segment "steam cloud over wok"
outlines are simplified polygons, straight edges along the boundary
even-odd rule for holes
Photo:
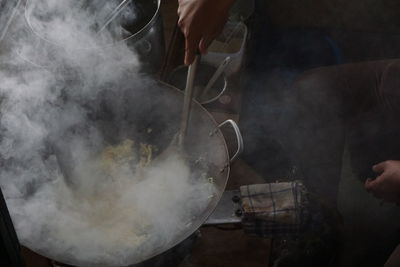
[[[138,73],[139,63],[135,54],[121,40],[127,33],[116,22],[105,31],[97,33],[105,14],[115,6],[116,1],[88,1],[88,8],[82,5],[83,1],[63,0],[35,0],[20,8],[7,34],[1,44],[0,61],[0,155],[1,159],[0,186],[4,192],[17,233],[21,243],[49,257],[65,263],[87,266],[121,266],[139,262],[161,247],[166,247],[182,229],[189,227],[194,214],[204,209],[215,190],[206,177],[194,177],[189,165],[179,153],[173,153],[163,160],[139,168],[140,162],[140,142],[121,139],[117,144],[110,144],[98,126],[91,120],[87,105],[105,94],[119,96],[119,91],[157,85]],[[69,151],[68,172],[55,151]],[[104,161],[105,153],[112,153],[113,149],[122,157],[118,160]],[[109,106],[117,105],[111,97]],[[147,105],[138,98],[137,105]],[[50,144],[55,144],[56,150]]]

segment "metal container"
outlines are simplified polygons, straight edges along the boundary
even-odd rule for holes
[[[241,70],[245,58],[246,50],[246,46],[248,35],[248,28],[244,23],[240,22],[228,22],[224,27],[222,32],[211,44],[208,50],[208,53],[202,56],[202,61],[208,64],[213,65],[217,65],[225,59],[225,58],[230,57],[231,61],[225,72],[228,77],[237,74]]]
[[[127,84],[120,88],[112,88],[85,104],[90,119],[101,131],[103,136],[108,143],[117,143],[127,137],[132,137],[134,141],[155,145],[161,152],[166,149],[180,128],[180,118],[182,109],[183,93],[175,88],[160,82],[155,82],[134,90]],[[190,164],[191,174],[197,179],[211,179],[215,189],[215,193],[209,197],[208,203],[199,213],[191,214],[189,210],[184,212],[190,215],[190,223],[184,228],[180,229],[171,241],[161,246],[153,247],[141,252],[140,257],[134,259],[130,264],[136,264],[152,258],[172,248],[193,234],[206,220],[216,207],[224,191],[229,175],[231,162],[236,159],[243,149],[243,141],[239,130],[236,124],[230,119],[218,125],[209,112],[197,102],[193,102],[190,122],[184,146],[187,158]],[[52,255],[47,249],[43,249],[43,244],[24,244],[34,251],[47,257],[65,263],[77,266],[95,266],[89,261],[78,261],[71,254],[61,255]],[[64,169],[73,168],[73,162],[71,158],[73,151],[69,151],[69,145],[65,143],[65,138],[53,140],[49,141],[53,150]],[[225,139],[220,129],[223,127],[232,127],[236,134],[238,147],[233,156],[229,155]],[[77,130],[75,127],[66,131],[65,136]],[[142,101],[146,105],[138,105],[138,100]],[[149,126],[152,130],[148,133]],[[178,206],[177,209],[185,209]]]
[[[201,63],[198,67],[196,74],[196,77],[194,82],[195,96],[194,96],[197,101],[202,104],[206,104],[211,103],[219,99],[225,92],[227,88],[228,84],[227,78],[225,74],[221,74],[221,75],[210,89],[208,94],[203,96],[202,93],[207,84],[212,77],[215,72],[216,72],[217,68],[209,64]],[[178,67],[172,71],[169,78],[168,83],[181,90],[185,90],[187,72],[188,70],[187,66],[182,66]]]
[[[106,49],[110,46],[111,50],[118,43],[125,42],[130,48],[136,52],[141,63],[141,70],[150,73],[155,73],[160,69],[165,53],[165,46],[162,21],[160,13],[161,0],[133,0],[119,14],[118,24],[121,28],[121,32],[115,40],[109,40],[99,45]],[[18,56],[24,60],[34,65],[46,68],[46,63],[53,55],[57,55],[64,47],[63,40],[50,39],[42,32],[40,23],[47,23],[47,20],[57,19],[59,15],[44,11],[42,6],[37,7],[38,3],[32,0],[27,0],[25,5],[17,13],[17,20],[11,25],[10,36],[15,46],[19,46],[20,43],[30,43],[32,47],[31,51],[20,51]],[[73,48],[75,51],[93,49],[93,45],[82,43]],[[97,31],[93,25],[88,24],[81,27],[93,28],[93,32]],[[83,5],[82,9],[91,14],[90,8]],[[60,35],[64,34],[60,31]]]
[[[128,45],[134,48],[137,52],[143,65],[142,68],[148,72],[157,72],[160,68],[165,55],[165,43],[163,31],[163,25],[160,12],[161,0],[141,0],[146,8],[146,12],[153,15],[147,17],[147,23],[145,18],[141,23],[134,23],[132,30],[129,24],[126,29],[134,34],[125,39]],[[138,27],[137,25],[142,26],[143,27]]]

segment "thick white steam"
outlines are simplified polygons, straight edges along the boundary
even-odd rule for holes
[[[122,42],[117,42],[127,33],[116,24],[100,34],[96,32],[104,19],[117,1],[87,1],[89,8],[76,0],[30,0],[25,13],[24,7],[19,10],[2,44],[0,52],[0,150],[0,185],[4,193],[21,243],[36,251],[61,262],[84,266],[123,266],[141,261],[157,250],[170,246],[177,236],[190,227],[194,215],[203,211],[216,189],[207,182],[207,177],[194,177],[188,164],[179,154],[175,153],[142,169],[124,163],[114,169],[112,177],[104,172],[101,166],[101,151],[108,145],[102,133],[89,119],[84,104],[93,100],[107,90],[118,94],[118,85],[126,81],[133,90],[150,81],[138,73],[139,63],[135,54]],[[69,149],[73,164],[67,176],[49,143],[56,141],[62,144],[59,148]],[[85,135],[78,131],[74,134],[65,134],[67,130],[77,125],[83,126]]]

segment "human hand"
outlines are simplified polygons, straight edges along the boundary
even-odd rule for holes
[[[365,187],[367,191],[371,193],[376,197],[391,202],[400,203],[400,161],[388,160],[373,166],[372,168],[374,172],[379,173],[379,176],[375,179],[367,179],[365,183]]]
[[[222,31],[223,27],[226,22],[229,15],[229,10],[235,0],[178,0],[179,4],[178,13],[179,18],[178,25],[181,29],[185,37],[185,64],[188,65],[193,62],[197,50],[203,54],[207,52],[207,49],[215,37]]]

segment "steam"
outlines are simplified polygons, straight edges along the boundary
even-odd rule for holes
[[[109,91],[117,97],[127,85],[133,90],[152,83],[138,72],[140,65],[136,55],[121,41],[127,33],[117,21],[100,34],[96,31],[118,1],[87,1],[84,9],[80,1],[64,0],[36,0],[27,2],[26,11],[23,6],[18,10],[9,30],[2,43],[0,58],[0,158],[0,186],[4,192],[17,233],[21,243],[42,254],[65,263],[87,266],[122,266],[139,262],[171,245],[178,235],[190,227],[194,216],[206,207],[215,191],[205,176],[206,170],[194,174],[185,159],[178,153],[172,153],[167,157],[143,169],[124,163],[117,167],[111,178],[99,169],[101,151],[109,144],[100,128],[91,119],[86,103],[95,103],[98,97]],[[63,158],[57,157],[54,148],[48,144],[54,144],[63,151],[69,151],[74,172],[66,173],[63,167]],[[115,105],[111,98],[109,105]]]

